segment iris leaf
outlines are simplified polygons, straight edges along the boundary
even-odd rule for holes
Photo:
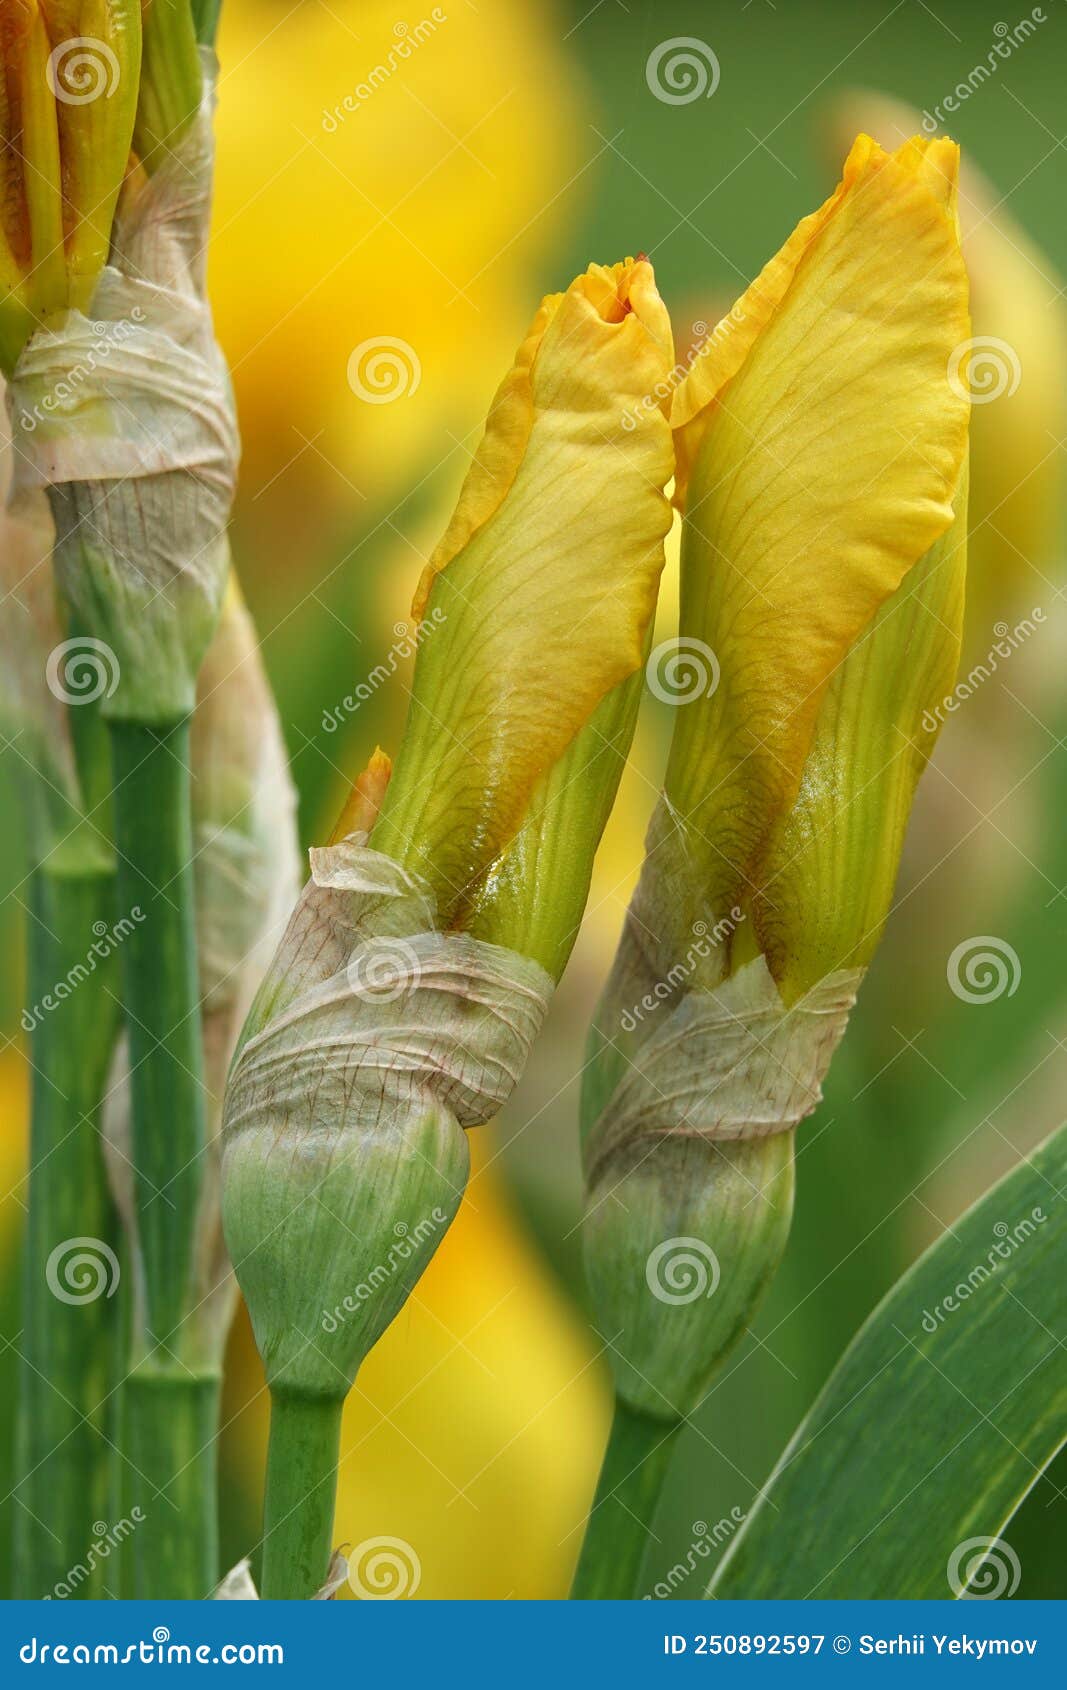
[[[946,1598],[958,1593],[952,1575],[973,1593],[1010,1595],[1020,1576],[1015,1552],[995,1541],[1067,1437],[1067,1201],[1067,1132],[1062,1127],[979,1201],[904,1275],[860,1330],[788,1447],[708,1593],[716,1598]],[[972,1540],[991,1540],[986,1555]]]

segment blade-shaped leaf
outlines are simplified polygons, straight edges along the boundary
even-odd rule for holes
[[[710,1589],[714,1598],[944,1598],[961,1593],[1009,1595],[1020,1579],[1015,1552],[994,1540],[1067,1437],[1067,1130],[1065,1126],[987,1193],[904,1275],[860,1330],[787,1449]]]

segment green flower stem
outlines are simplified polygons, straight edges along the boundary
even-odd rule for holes
[[[682,1422],[657,1419],[633,1409],[617,1397],[612,1427],[572,1591],[573,1599],[631,1599],[638,1595],[637,1583],[654,1515]]]
[[[217,1375],[193,1375],[180,1368],[165,1369],[146,1362],[129,1374],[124,1387],[125,1451],[129,1466],[128,1493],[136,1536],[130,1539],[126,1575],[133,1585],[128,1594],[135,1598],[202,1599],[210,1596],[218,1580],[216,1431],[218,1423],[220,1381]]]
[[[112,723],[119,915],[130,914],[136,924],[120,949],[121,976],[130,1047],[133,1175],[138,1238],[144,1271],[145,1349],[172,1350],[178,1341],[190,1294],[195,1230],[206,1130],[194,916],[187,721],[160,730],[135,723]]]
[[[195,1241],[207,1135],[194,915],[188,721],[159,726],[120,721],[111,723],[114,822],[118,864],[118,907],[136,922],[120,949],[121,981],[129,1038],[132,1176],[141,1302],[131,1337],[133,1369],[124,1410],[130,1498],[153,1522],[139,1530],[159,1548],[150,1555],[141,1545],[136,1556],[140,1597],[205,1596],[215,1583],[216,1497],[213,1453],[214,1382],[205,1378],[186,1319],[193,1305]],[[174,1504],[164,1516],[159,1491]],[[179,1577],[182,1590],[167,1582]]]
[[[264,1541],[261,1596],[266,1599],[310,1599],[325,1583],[331,1552],[343,1399],[310,1396],[278,1390],[272,1391],[264,1521]]]
[[[46,866],[33,874],[28,939],[28,1003],[34,1026],[28,1217],[24,1248],[18,1447],[21,1480],[16,1493],[16,1594],[34,1599],[50,1595],[73,1577],[72,1594],[102,1594],[74,1571],[85,1565],[94,1541],[93,1525],[108,1515],[106,1414],[109,1385],[108,1349],[115,1316],[115,1224],[99,1142],[99,1113],[117,1028],[117,1000],[107,981],[116,964],[100,944],[101,922],[111,931],[115,880],[105,867],[53,873]]]

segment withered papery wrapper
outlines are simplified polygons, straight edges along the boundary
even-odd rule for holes
[[[223,1146],[223,1208],[227,1239],[271,1385],[343,1396],[365,1354],[402,1306],[456,1212],[470,1168],[465,1130],[490,1120],[510,1097],[547,1010],[555,983],[539,964],[503,947],[437,926],[436,904],[425,881],[354,834],[311,854],[311,876],[249,1018],[227,1088]]]

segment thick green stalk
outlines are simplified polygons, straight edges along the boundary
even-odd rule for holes
[[[204,1599],[211,1595],[218,1577],[216,1430],[218,1422],[220,1379],[205,1373],[196,1377],[177,1367],[169,1370],[146,1363],[129,1374],[124,1387],[125,1450],[130,1470],[129,1492],[137,1497],[136,1537],[126,1558],[132,1598]]]
[[[136,1558],[141,1597],[205,1595],[215,1584],[216,1502],[213,1459],[204,1449],[215,1433],[204,1405],[213,1400],[214,1382],[201,1364],[186,1318],[193,1304],[195,1238],[207,1135],[194,915],[187,720],[158,728],[134,722],[111,722],[119,909],[141,912],[121,952],[122,995],[128,1025],[131,1117],[130,1147],[141,1302],[133,1333],[132,1376],[124,1409],[129,1497],[144,1515]]]
[[[33,876],[28,937],[28,1003],[23,1023],[32,1022],[32,1090],[28,1217],[24,1248],[18,1445],[20,1482],[16,1494],[16,1594],[26,1597],[99,1594],[86,1573],[97,1523],[108,1523],[106,1413],[109,1385],[108,1353],[118,1279],[114,1218],[100,1149],[99,1114],[117,1027],[117,1002],[109,981],[116,963],[103,931],[112,934],[114,879],[104,865],[67,873],[38,869]]]
[[[262,1596],[268,1599],[310,1599],[325,1583],[331,1551],[343,1398],[315,1397],[274,1389],[271,1396],[271,1417],[265,1497]]]
[[[573,1599],[631,1599],[639,1595],[637,1583],[654,1516],[682,1421],[663,1421],[635,1410],[617,1397],[612,1427],[572,1591]]]
[[[143,1259],[146,1349],[170,1350],[178,1343],[191,1289],[195,1221],[203,1174],[206,1127],[194,914],[187,721],[159,729],[128,721],[111,724],[119,910],[135,913],[138,922],[121,950],[122,997],[128,1024],[132,1118],[132,1159],[139,1248]]]

